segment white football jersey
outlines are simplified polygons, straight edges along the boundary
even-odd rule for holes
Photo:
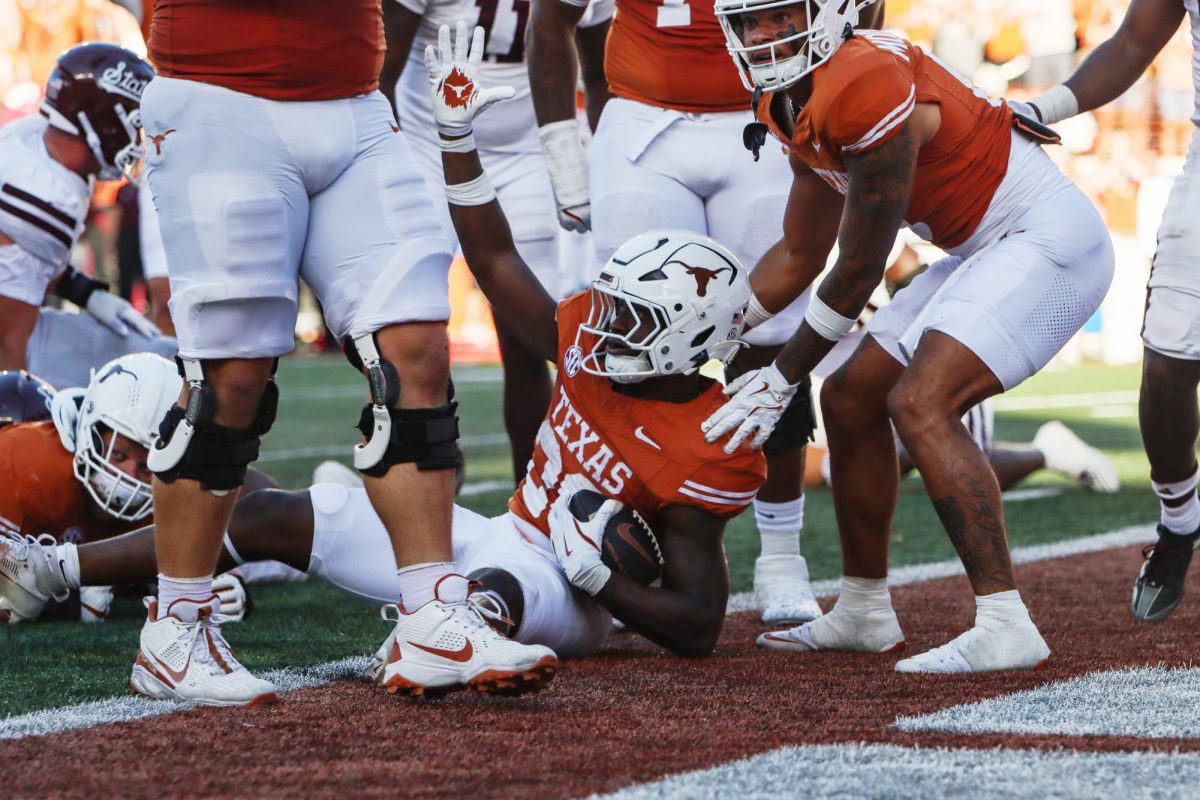
[[[434,131],[429,83],[424,63],[425,47],[437,45],[437,33],[442,24],[453,27],[459,20],[485,28],[485,58],[479,78],[486,87],[506,85],[516,88],[516,96],[491,108],[474,123],[475,139],[480,150],[514,153],[541,153],[525,60],[524,33],[530,10],[530,0],[394,0],[422,17],[409,58],[396,88],[396,99],[401,126],[410,137]],[[599,25],[613,16],[616,0],[592,0],[580,26]]]
[[[90,183],[51,158],[44,147],[43,136],[49,124],[42,116],[30,116],[12,122],[0,129],[0,231],[29,254],[61,270],[66,264],[71,248],[82,233],[91,195]]]

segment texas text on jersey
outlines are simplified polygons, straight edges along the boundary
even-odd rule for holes
[[[928,226],[929,239],[946,250],[965,243],[981,222],[1008,168],[1013,113],[1001,100],[990,100],[931,55],[894,34],[872,31],[856,31],[854,36],[812,74],[812,96],[794,120],[793,136],[785,135],[777,115],[787,99],[768,94],[758,103],[758,116],[793,153],[842,195],[849,183],[841,155],[857,155],[878,147],[900,131],[918,103],[937,104],[942,118],[937,135],[922,147],[906,218],[908,224]]]
[[[765,478],[766,458],[758,451],[740,450],[731,456],[724,453],[720,444],[706,444],[699,423],[723,404],[722,386],[714,382],[700,397],[685,403],[629,398],[609,379],[581,370],[583,356],[595,342],[585,334],[577,344],[576,331],[587,319],[591,302],[585,291],[562,302],[558,308],[558,373],[551,408],[538,433],[536,449],[526,477],[510,501],[510,511],[548,536],[547,508],[555,501],[566,474],[584,475],[598,490],[636,509],[653,528],[663,508],[674,505],[693,506],[722,519],[730,519],[749,506]]]

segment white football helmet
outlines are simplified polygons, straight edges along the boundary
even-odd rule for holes
[[[146,517],[151,511],[152,493],[150,484],[124,472],[111,463],[113,440],[105,447],[102,434],[109,429],[151,450],[158,437],[158,425],[181,394],[182,382],[174,363],[154,353],[137,353],[116,358],[94,372],[87,390],[80,396],[78,391],[60,392],[52,406],[52,414],[64,445],[74,453],[74,473],[102,509],[117,519],[135,521]]]
[[[657,230],[635,237],[618,248],[591,286],[591,309],[587,322],[581,325],[575,338],[576,348],[585,334],[598,337],[590,352],[580,351],[583,371],[622,383],[633,383],[648,377],[693,373],[711,358],[727,363],[741,345],[739,338],[744,328],[744,313],[751,296],[748,273],[729,250],[706,236],[679,230]],[[636,321],[626,334],[612,330],[613,323],[627,308]],[[608,352],[610,342],[630,352],[621,354]]]
[[[840,47],[858,25],[861,11],[872,4],[875,0],[715,0],[715,13],[726,38],[728,49],[747,89],[780,90],[795,83],[829,59]],[[762,13],[777,8],[799,4],[804,8],[807,25],[795,34],[749,47],[742,39],[742,27],[737,17],[747,12]],[[772,60],[759,64],[754,63],[754,55],[762,51],[769,51]]]

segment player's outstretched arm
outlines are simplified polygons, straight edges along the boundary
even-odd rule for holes
[[[785,214],[782,238],[763,255],[751,274],[751,284],[755,300],[766,315],[774,315],[785,308],[816,280],[824,268],[837,236],[843,205],[843,197],[793,155],[790,159],[794,175]]]
[[[1144,72],[1176,31],[1185,14],[1184,4],[1178,0],[1133,0],[1117,32],[1094,49],[1068,80],[1031,101],[1041,121],[1050,124],[1109,103],[1128,89]]]
[[[467,26],[459,21],[452,48],[448,26],[441,26],[437,51],[431,46],[426,50],[426,64],[433,94],[433,108],[442,150],[442,160],[451,217],[469,268],[496,314],[531,351],[548,360],[555,360],[557,339],[556,305],[517,252],[507,220],[480,162],[471,127],[475,117],[493,103],[513,96],[513,87],[481,87],[476,79],[483,52],[483,30],[477,27],[468,45]]]
[[[723,627],[729,593],[729,581],[723,545],[724,521],[699,509],[682,506],[669,506],[661,513],[656,533],[664,561],[661,587],[644,586],[615,571],[595,596],[596,600],[634,631],[679,655],[690,657],[703,657],[712,653]]]

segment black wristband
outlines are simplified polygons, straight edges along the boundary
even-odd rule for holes
[[[54,293],[63,299],[75,304],[81,308],[85,308],[92,293],[98,290],[106,292],[109,288],[109,283],[95,280],[69,267],[59,280]]]

